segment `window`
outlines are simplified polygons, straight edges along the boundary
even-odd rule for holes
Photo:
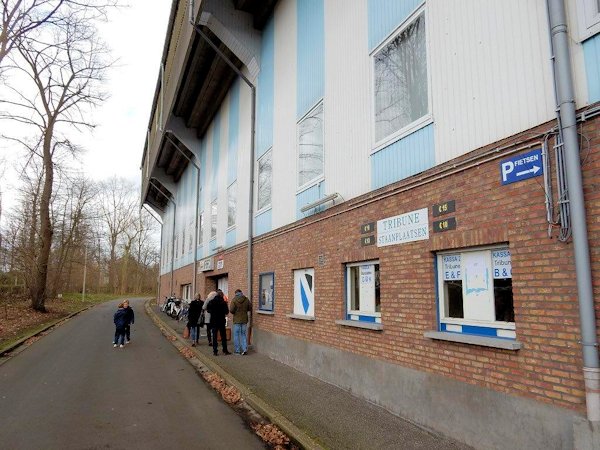
[[[257,208],[259,211],[271,205],[272,174],[272,150],[268,150],[258,161],[258,183],[257,204]]]
[[[202,211],[199,216],[198,225],[198,246],[202,245],[203,241],[204,229],[204,211]]]
[[[347,304],[347,315],[349,320],[360,320],[381,323],[380,286],[380,268],[379,261],[368,261],[346,265],[346,272],[347,284],[346,288]]]
[[[176,260],[179,256],[179,237],[178,234],[175,238],[175,244],[174,242],[175,252],[175,258]]]
[[[600,0],[578,0],[577,5],[577,10],[579,30],[580,40],[582,41],[600,32]]]
[[[210,235],[211,239],[215,238],[217,234],[217,200],[214,200],[211,204],[211,220],[210,227],[211,225]]]
[[[182,288],[182,299],[189,300],[193,299],[192,298],[192,288],[191,284],[185,284],[187,285],[182,285],[181,290]]]
[[[321,102],[302,119],[298,125],[298,188],[302,187],[319,178],[323,173],[323,103]]]
[[[259,275],[259,310],[266,311],[274,311],[274,273],[264,273]]]
[[[233,182],[229,187],[227,192],[228,200],[228,211],[227,226],[228,228],[234,226],[236,223],[236,207],[237,187],[237,183]]]
[[[402,132],[429,114],[428,84],[425,25],[425,15],[422,11],[417,17],[401,29],[399,33],[380,47],[373,55],[374,73],[374,105],[375,137],[377,144]]]
[[[515,338],[514,312],[512,288],[512,271],[510,251],[505,247],[501,247],[440,254],[438,256],[438,282],[441,331],[447,331]]]
[[[188,233],[189,237],[188,242],[188,253],[192,251],[193,247],[193,234],[192,230],[194,229],[194,223],[192,222],[190,222],[189,226],[190,232]]]
[[[293,314],[301,316],[314,316],[314,268],[308,268],[306,269],[294,270],[294,309]]]
[[[181,247],[181,255],[183,256],[185,253],[185,249],[186,233],[185,226],[182,230]]]

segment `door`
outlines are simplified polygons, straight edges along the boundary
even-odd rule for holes
[[[228,291],[228,278],[226,275],[225,277],[221,277],[217,279],[217,288],[222,290],[227,298],[229,298]]]

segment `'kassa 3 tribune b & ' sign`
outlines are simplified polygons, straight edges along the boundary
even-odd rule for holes
[[[418,210],[377,221],[377,246],[380,247],[430,239],[429,238],[428,208]]]

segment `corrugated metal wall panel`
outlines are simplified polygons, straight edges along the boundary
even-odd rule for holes
[[[267,23],[263,31],[261,54],[260,72],[258,77],[256,131],[256,157],[257,159],[272,146],[273,140],[273,109],[274,89],[273,85],[274,75],[274,21],[272,17]]]
[[[235,228],[226,232],[225,246],[226,248],[231,247],[236,244],[236,230]]]
[[[554,116],[554,97],[552,85],[545,2],[510,0],[501,2],[474,0],[458,0],[451,2],[436,1],[427,3],[426,14],[433,112],[435,124],[436,161],[440,163],[548,120]]]
[[[254,237],[265,233],[271,231],[272,227],[272,208],[263,212],[255,217],[254,230]]]
[[[430,124],[379,151],[371,156],[372,189],[377,189],[386,185],[405,178],[430,168],[435,164],[435,153],[433,124]]]
[[[370,188],[370,172],[367,168],[371,146],[371,125],[370,62],[367,36],[368,30],[366,18],[367,12],[367,0],[354,1],[352,8],[347,7],[347,0],[328,0],[325,4],[325,26],[326,30],[325,51],[326,67],[325,78],[324,122],[325,176],[328,188],[327,194],[338,192],[347,200],[367,192]]]
[[[583,44],[585,62],[585,68],[587,80],[588,100],[589,103],[600,101],[600,34],[586,40]]]
[[[325,209],[323,206],[320,206],[304,212],[301,211],[301,208],[316,201],[325,196],[325,182],[321,181],[313,186],[301,192],[296,195],[296,219],[300,219],[317,213]]]
[[[425,1],[423,0],[368,0],[368,43],[369,51],[371,51],[379,45],[383,41],[418,7]]]
[[[323,0],[297,0],[297,6],[297,106],[297,120],[303,116],[323,97],[325,64],[324,51],[325,30],[324,25],[324,7]]]
[[[274,79],[275,93],[274,102],[277,113],[274,118],[274,129],[272,161],[273,166],[272,191],[272,226],[275,228],[283,226],[296,220],[296,211],[295,204],[292,200],[296,195],[296,127],[297,45],[297,8],[295,0],[279,2],[275,10],[275,69]]]

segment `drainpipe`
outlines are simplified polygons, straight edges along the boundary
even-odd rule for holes
[[[248,222],[248,241],[247,264],[247,295],[252,304],[252,283],[253,261],[253,248],[252,244],[253,232],[253,213],[254,183],[255,133],[255,125],[256,119],[255,115],[256,103],[256,87],[214,43],[210,39],[195,22],[194,15],[194,1],[190,0],[188,4],[189,10],[189,21],[193,28],[230,67],[249,87],[251,91],[251,134],[249,171],[250,175],[249,184],[249,199]],[[252,314],[250,317],[249,328],[252,328]]]
[[[556,80],[560,120],[563,136],[566,171],[572,219],[572,231],[579,302],[579,309],[583,356],[583,371],[586,394],[587,417],[589,421],[600,421],[600,368],[594,307],[585,205],[583,193],[578,136],[576,126],[576,112],[567,27],[567,22],[563,0],[547,0],[552,46],[554,50],[555,67],[554,76]]]
[[[194,160],[188,157],[188,156],[169,135],[169,133],[174,134],[171,130],[166,130],[163,134],[165,138],[171,142],[178,152],[192,164],[196,168],[197,172],[196,201],[195,228],[193,250],[193,270],[192,289],[194,298],[196,294],[197,259],[197,250],[198,228],[200,189],[200,165]]]
[[[175,202],[172,197],[168,196],[162,192],[158,186],[151,180],[148,182],[155,187],[159,193],[165,197],[169,201],[173,204],[174,208],[173,215],[172,241],[171,267],[170,284],[170,289],[169,296],[174,295],[173,288],[174,266],[174,254],[175,240],[176,208],[177,206]]]

